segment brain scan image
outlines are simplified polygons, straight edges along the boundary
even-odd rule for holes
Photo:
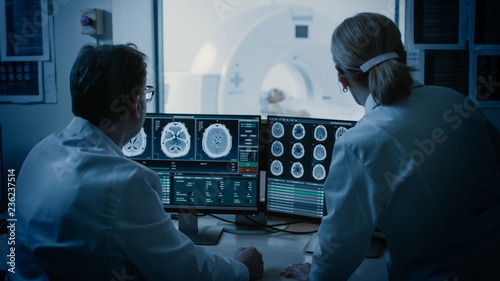
[[[279,157],[284,154],[284,149],[283,144],[279,141],[274,141],[271,146],[271,152],[275,157]]]
[[[318,125],[314,130],[314,138],[318,141],[325,141],[327,137],[327,132],[326,127],[322,125]]]
[[[146,140],[147,140],[147,136],[144,130],[144,128],[141,128],[141,131],[124,146],[122,150],[125,156],[130,157],[132,157],[140,155],[145,151],[147,143]]]
[[[272,135],[276,138],[280,138],[284,136],[285,131],[284,127],[282,123],[277,122],[273,124],[271,131]]]
[[[304,138],[305,134],[305,129],[303,125],[299,123],[294,125],[292,130],[292,134],[295,139],[299,140],[303,138]]]
[[[232,137],[229,131],[225,125],[216,123],[211,125],[204,130],[202,141],[202,148],[205,153],[211,158],[218,158],[226,156],[230,153],[232,146]]]
[[[283,172],[283,167],[282,163],[278,160],[274,160],[271,164],[270,169],[272,174],[276,176],[280,176]]]
[[[320,145],[315,146],[313,150],[313,155],[314,159],[319,160],[317,161],[321,161],[325,159],[326,159],[327,155],[327,151],[325,147],[322,144],[318,144]]]
[[[173,158],[182,157],[188,154],[191,144],[191,137],[186,127],[183,123],[177,122],[171,122],[166,125],[163,129],[161,136],[161,149],[167,157]]]
[[[326,171],[323,165],[322,164],[318,164],[313,167],[313,175],[314,179],[319,180],[323,180],[326,176]]]
[[[335,137],[337,138],[343,135],[347,130],[346,128],[341,126],[342,127],[340,127],[336,130]]]
[[[296,162],[292,164],[291,171],[292,176],[296,178],[301,178],[304,174],[304,170],[303,166],[300,162]]]
[[[297,159],[299,159],[303,157],[305,153],[305,151],[304,146],[300,143],[295,143],[292,147],[292,155]]]

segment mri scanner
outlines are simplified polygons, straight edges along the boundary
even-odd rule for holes
[[[269,113],[266,107],[266,95],[274,88],[280,89],[287,96],[281,104],[285,108],[284,116],[289,108],[293,112],[300,110],[310,117],[357,120],[363,115],[363,108],[355,103],[350,94],[341,91],[330,52],[330,40],[335,24],[331,19],[309,7],[280,4],[272,4],[241,13],[224,22],[214,34],[199,50],[189,73],[170,72],[166,74],[166,112],[175,113],[263,114]]]

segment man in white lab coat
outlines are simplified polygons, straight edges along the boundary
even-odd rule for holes
[[[372,13],[363,13],[345,20],[334,32],[332,38],[332,54],[344,92],[350,91],[356,101],[365,108],[365,114],[358,124],[336,140],[331,167],[325,185],[325,193],[328,215],[323,218],[318,233],[319,244],[314,253],[312,264],[291,265],[283,275],[304,280],[347,280],[363,260],[369,246],[371,237],[376,227],[380,228],[386,236],[388,247],[388,274],[390,280],[433,280],[437,281],[500,280],[500,131],[481,113],[476,104],[465,96],[451,89],[433,86],[424,86],[413,82],[398,28],[393,22],[384,16]]]
[[[142,127],[146,113],[146,103],[152,99],[154,88],[145,86],[146,78],[145,56],[132,45],[105,45],[96,47],[88,45],[83,47],[72,68],[70,82],[74,118],[65,129],[49,136],[36,145],[26,159],[20,172],[17,184],[16,266],[15,273],[7,274],[11,280],[226,280],[252,280],[261,276],[263,270],[262,255],[254,248],[241,248],[234,255],[234,260],[215,255],[194,244],[174,227],[169,215],[164,212],[160,197],[160,181],[156,174],[142,165],[124,157],[121,149]]]

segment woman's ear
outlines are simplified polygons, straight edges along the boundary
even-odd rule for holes
[[[339,74],[343,75],[344,73],[344,71],[340,68],[337,66],[335,66],[335,67]]]
[[[344,71],[337,66],[335,66],[335,67],[338,72],[338,79],[341,84],[342,84],[343,88],[343,89],[347,89],[349,85],[349,84],[346,77],[344,75]]]

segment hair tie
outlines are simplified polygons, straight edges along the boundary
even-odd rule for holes
[[[399,56],[394,52],[390,52],[375,57],[369,60],[359,67],[365,73],[375,66],[386,61],[393,59],[399,58]]]

